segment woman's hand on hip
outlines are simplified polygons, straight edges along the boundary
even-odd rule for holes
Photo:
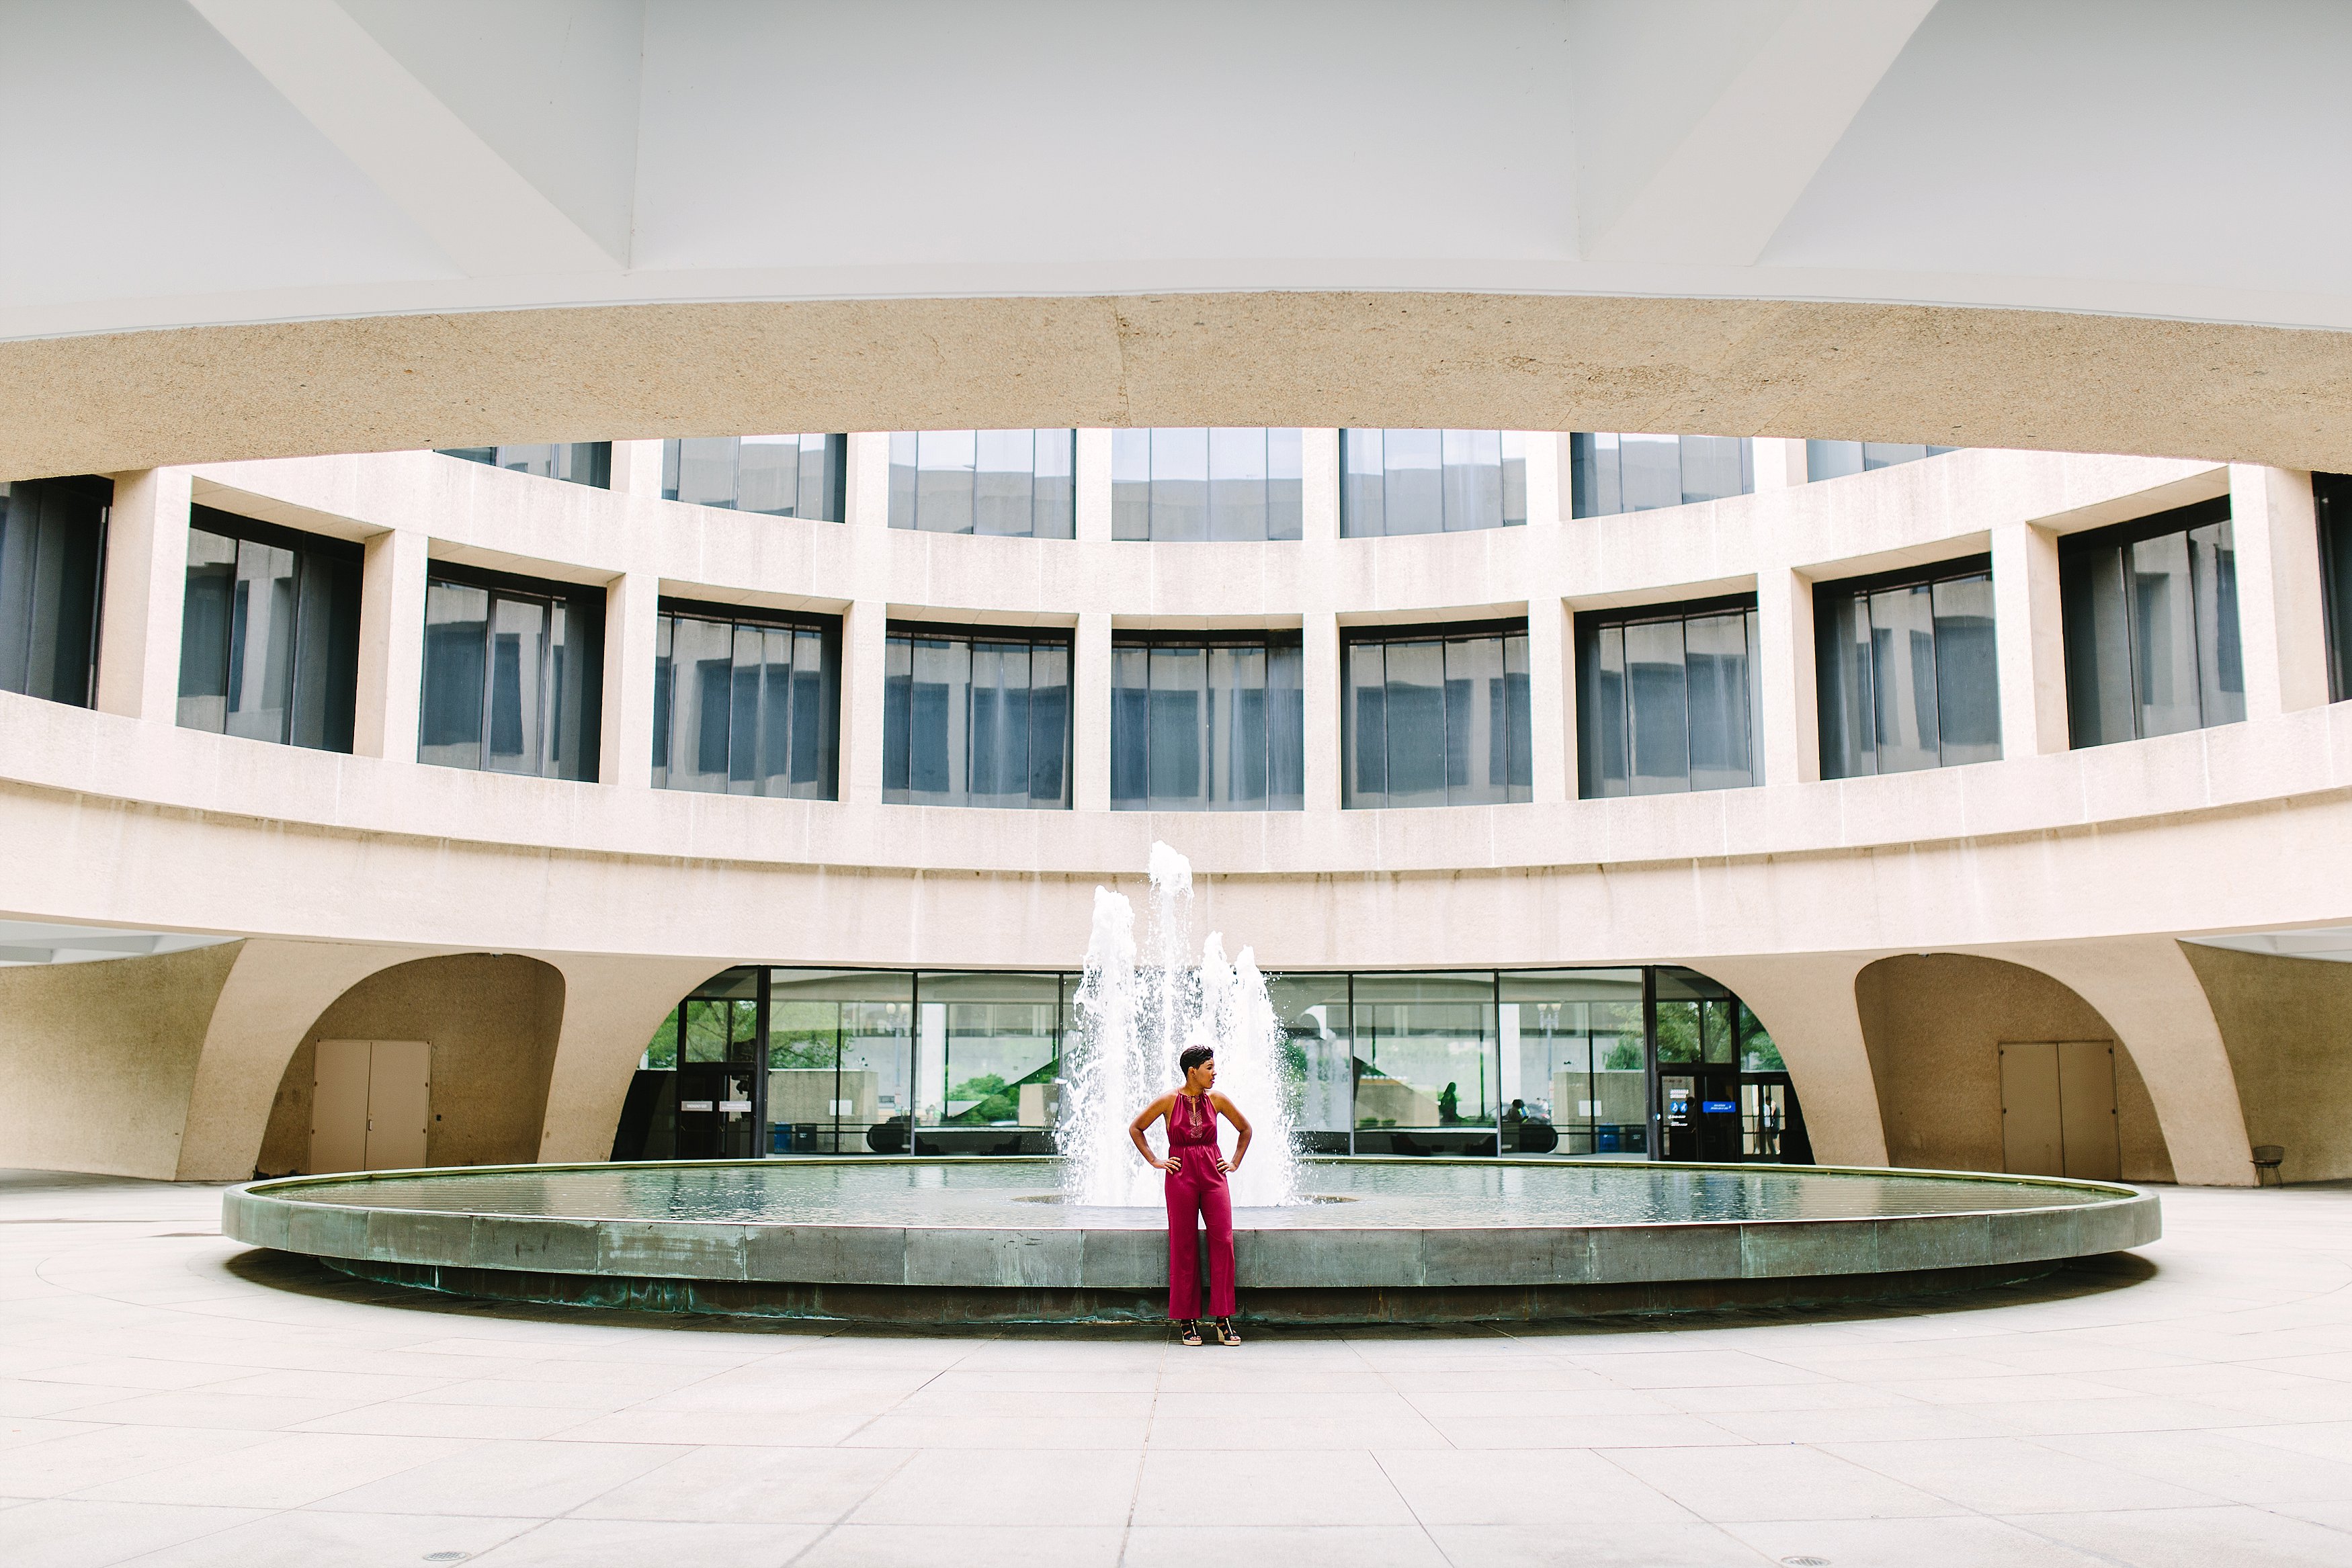
[[[1230,1174],[1238,1170],[1239,1166],[1237,1161],[1227,1160],[1221,1153],[1216,1159],[1217,1166],[1221,1172]]]
[[[1173,1173],[1181,1170],[1181,1162],[1174,1157],[1163,1158],[1152,1157],[1150,1162],[1154,1167],[1165,1172]]]

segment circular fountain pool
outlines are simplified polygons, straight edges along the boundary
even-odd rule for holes
[[[288,1178],[233,1189],[224,1203],[227,1235],[263,1247],[307,1254],[362,1278],[489,1298],[736,1314],[935,1323],[1155,1320],[1164,1316],[1167,1258],[1161,1211],[1066,1202],[1059,1160],[863,1159],[508,1167]],[[1820,1301],[1908,1294],[2028,1279],[2076,1259],[2142,1245],[2160,1233],[2157,1200],[2126,1187],[2041,1178],[1820,1168],[1512,1160],[1454,1164],[1360,1159],[1306,1162],[1301,1173],[1310,1203],[1234,1211],[1242,1312],[1259,1322],[1338,1322],[1526,1320],[1741,1303]]]

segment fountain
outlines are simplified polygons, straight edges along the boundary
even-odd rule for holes
[[[1126,897],[1098,885],[1083,981],[1076,998],[1078,1030],[1066,1058],[1067,1109],[1058,1139],[1066,1163],[1062,1190],[1068,1202],[1089,1207],[1159,1208],[1161,1175],[1138,1157],[1126,1128],[1138,1108],[1181,1082],[1178,1061],[1183,1050],[1203,1044],[1216,1050],[1220,1091],[1251,1119],[1254,1150],[1231,1184],[1236,1207],[1279,1207],[1304,1202],[1292,1131],[1292,1086],[1286,1082],[1281,1049],[1285,1036],[1250,947],[1227,962],[1220,933],[1208,935],[1194,963],[1191,946],[1192,873],[1189,862],[1171,846],[1155,841],[1149,864],[1152,919],[1147,934],[1150,965],[1139,968],[1132,906]]]
[[[1192,948],[1190,863],[1165,843],[1152,846],[1150,914],[1139,946],[1130,901],[1097,886],[1075,1034],[1066,1051],[1066,1110],[1054,1158],[867,1156],[494,1167],[281,1178],[235,1188],[224,1197],[224,1233],[374,1281],[492,1299],[687,1312],[928,1324],[1159,1320],[1165,1313],[1167,1254],[1160,1174],[1137,1156],[1126,1127],[1138,1108],[1178,1083],[1177,1056],[1196,1042],[1217,1050],[1221,1090],[1252,1119],[1256,1139],[1234,1187],[1242,1312],[1262,1322],[1526,1321],[1615,1312],[1872,1299],[2013,1281],[2154,1239],[2161,1229],[2157,1199],[2119,1185],[1979,1174],[1519,1158],[1299,1158],[1281,1025],[1249,947],[1229,961],[1216,932]]]

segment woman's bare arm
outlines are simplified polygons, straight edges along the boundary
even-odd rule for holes
[[[1166,1115],[1173,1104],[1174,1095],[1169,1094],[1154,1100],[1130,1123],[1129,1130],[1131,1140],[1149,1165],[1164,1171],[1178,1168],[1173,1159],[1164,1159],[1153,1155],[1144,1134],[1152,1123]]]
[[[1212,1101],[1219,1113],[1235,1125],[1238,1139],[1231,1161],[1220,1161],[1222,1167],[1230,1173],[1239,1168],[1252,1140],[1253,1130],[1246,1117],[1223,1094],[1212,1094]]]

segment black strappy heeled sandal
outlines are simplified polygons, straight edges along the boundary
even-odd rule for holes
[[[1181,1343],[1191,1347],[1201,1347],[1203,1343],[1200,1332],[1199,1323],[1195,1321],[1187,1321],[1183,1323],[1181,1336]]]
[[[1229,1319],[1220,1318],[1213,1321],[1219,1344],[1229,1347],[1239,1346],[1242,1343],[1241,1337],[1234,1328]]]

